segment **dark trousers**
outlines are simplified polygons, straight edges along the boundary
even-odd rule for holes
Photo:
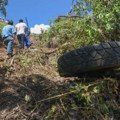
[[[23,49],[24,49],[25,44],[24,46],[24,44],[26,39],[25,34],[21,34],[17,35],[17,40],[18,38],[20,48]]]

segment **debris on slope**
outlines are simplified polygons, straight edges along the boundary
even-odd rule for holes
[[[90,78],[86,77],[80,78],[75,77],[71,78],[66,78],[60,77],[57,71],[57,60],[60,55],[61,51],[60,47],[54,48],[47,48],[42,45],[38,39],[33,41],[33,43],[30,49],[20,50],[22,51],[15,50],[15,53],[13,57],[14,58],[6,59],[5,55],[5,51],[0,47],[1,53],[0,51],[1,56],[0,65],[0,106],[0,119],[9,120],[59,120],[63,119],[70,120],[85,120],[96,119],[101,120],[105,119],[108,120],[113,119],[117,120],[120,119],[120,97],[119,95],[120,91],[119,82],[119,78]]]

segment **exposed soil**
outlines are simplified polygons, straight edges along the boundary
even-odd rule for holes
[[[53,64],[51,64],[52,59],[54,58],[56,53],[53,51],[56,49],[48,48],[40,48],[36,47],[36,41],[33,41],[33,43],[30,49],[21,50],[19,51],[18,49],[14,48],[14,55],[13,57],[8,59],[6,55],[6,52],[4,46],[0,45],[0,120],[44,120],[44,116],[50,107],[51,105],[51,101],[49,100],[43,100],[50,97],[61,93],[63,90],[66,91],[68,82],[65,81],[69,80],[73,80],[76,78],[61,78],[57,72],[57,70]],[[42,64],[36,65],[32,64],[32,66],[27,68],[22,66],[20,66],[21,59],[19,57],[24,54],[28,57],[24,59],[26,59],[32,56],[34,59],[34,55],[40,53],[41,53],[41,59]],[[45,101],[40,103],[37,101],[40,101],[42,100]]]
[[[40,41],[36,39],[31,39],[33,43],[29,49],[19,50],[15,44],[14,47],[14,56],[8,59],[6,55],[5,46],[0,46],[0,104],[0,120],[86,120],[94,118],[100,120],[104,119],[109,120],[113,118],[119,119],[120,99],[119,93],[120,93],[119,85],[120,85],[119,81],[120,71],[118,74],[119,79],[103,78],[98,78],[98,73],[93,73],[92,79],[85,75],[84,74],[83,78],[71,77],[64,78],[59,76],[57,69],[57,60],[60,55],[59,51],[55,48],[48,48],[39,43]],[[90,107],[83,106],[84,100],[78,101],[76,97],[81,98],[81,93],[83,92],[87,96],[89,92],[94,97],[93,102]],[[101,112],[99,112],[99,100],[101,99],[109,106],[112,111],[110,115],[108,114],[105,115]],[[70,92],[70,86],[75,86],[78,91],[76,94],[70,94],[76,92],[72,88]],[[101,93],[97,93],[97,87],[101,87]],[[83,81],[80,84],[76,85],[79,81]],[[113,74],[113,70],[111,75],[111,73],[107,76],[111,76]],[[72,107],[77,109],[75,111]],[[86,92],[86,88],[90,88],[87,90]],[[108,102],[114,102],[111,104]],[[79,106],[73,106],[77,104]],[[115,111],[115,114],[112,112]],[[85,88],[85,93],[84,91]],[[82,91],[81,90],[82,87]]]

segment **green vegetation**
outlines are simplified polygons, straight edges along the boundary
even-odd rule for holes
[[[81,17],[76,18],[72,17],[68,18],[57,18],[51,25],[50,29],[44,33],[38,36],[32,34],[31,39],[34,43],[31,48],[23,51],[15,50],[15,54],[14,57],[8,60],[0,59],[0,80],[5,81],[1,88],[1,111],[0,111],[2,118],[9,119],[17,119],[21,120],[25,119],[48,120],[112,120],[110,119],[119,120],[120,118],[120,80],[120,75],[116,76],[113,79],[110,74],[109,77],[101,77],[97,78],[84,76],[80,78],[63,78],[59,76],[57,69],[57,60],[60,55],[72,49],[87,45],[110,40],[120,40],[120,0],[101,0],[103,1],[95,0],[96,1],[88,0],[84,0],[84,7],[82,2],[79,1],[75,2],[73,0],[73,4],[72,11]],[[52,44],[56,44],[56,48],[47,48],[48,43]],[[88,14],[87,9],[92,9],[92,14]],[[4,23],[0,23],[0,26],[4,26]],[[2,110],[5,111],[3,115]]]
[[[7,12],[6,14],[6,8],[5,8],[7,4],[8,6],[8,0],[0,0],[0,12],[6,17]]]
[[[53,105],[48,113],[47,120],[51,119],[50,120],[55,119],[55,117],[57,117],[56,120],[62,120],[65,118],[68,120],[72,119],[76,119],[87,120],[85,119],[92,120],[108,120],[112,118],[116,119],[114,120],[118,120],[120,119],[119,114],[120,113],[119,110],[120,110],[118,101],[116,100],[115,96],[117,96],[118,92],[118,82],[115,80],[110,78],[107,78],[103,79],[99,79],[96,81],[91,82],[87,83],[82,83],[82,82],[78,84],[79,83],[72,82],[75,84],[71,85],[71,91],[67,93],[65,93],[58,97],[59,99],[60,105],[65,112],[62,116],[56,116],[56,114],[61,114],[57,112],[59,111],[60,112],[61,107],[58,107],[59,105]],[[70,88],[69,89],[70,91]]]
[[[2,28],[7,24],[4,22],[0,22],[0,34],[1,36]]]
[[[7,24],[4,22],[0,22],[0,45],[1,43],[1,38],[2,40],[1,36],[2,28]]]
[[[102,37],[97,29],[97,27],[96,29],[93,22],[92,24],[92,19],[89,15],[88,17],[76,19],[72,18],[74,19],[66,19],[59,22],[55,22],[51,27],[49,31],[47,33],[49,40],[53,38],[54,36],[57,39],[60,44],[64,44],[66,42],[70,42],[75,48],[86,45],[96,43],[101,41],[102,39]]]
[[[119,24],[120,18],[120,1],[118,0],[101,0],[103,1],[95,0],[96,1],[88,0],[79,0],[75,3],[74,8],[73,8],[77,15],[78,14],[82,16],[88,16],[89,14],[88,15],[88,10],[91,10],[91,12],[94,24],[94,27],[96,27],[101,30],[101,32],[106,36],[104,37],[108,40],[119,40],[120,38],[120,22]]]
[[[62,44],[66,42],[70,42],[75,48],[86,45],[95,43],[100,42],[115,40],[120,40],[120,5],[120,1],[118,0],[102,0],[104,1],[94,0],[96,1],[88,0],[82,1],[82,2],[78,0],[78,1],[74,3],[73,12],[74,13],[80,16],[80,18],[74,18],[64,19],[58,20],[58,17],[55,21],[51,26],[50,30],[46,33],[44,34],[47,34],[47,40],[51,40],[52,38],[56,38],[60,44]],[[88,10],[90,11],[92,12],[88,12]]]

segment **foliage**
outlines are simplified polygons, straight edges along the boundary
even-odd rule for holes
[[[73,8],[75,13],[81,16],[86,16],[90,15],[94,18],[93,19],[95,26],[97,26],[104,34],[106,39],[109,40],[119,40],[120,38],[120,22],[119,24],[120,18],[120,1],[118,0],[101,0],[103,1],[97,0],[78,0],[74,3],[74,7]]]
[[[105,0],[101,1],[97,0],[94,1],[90,0],[77,0],[77,2],[74,1],[73,9],[73,13],[78,15],[81,17],[77,18],[74,18],[74,16],[70,18],[68,18],[69,16],[64,19],[60,18],[55,20],[51,25],[50,29],[45,33],[41,36],[47,41],[52,41],[53,37],[57,41],[59,45],[63,44],[67,42],[70,42],[74,47],[75,48],[82,46],[99,42],[109,41],[114,40],[120,40],[120,22],[119,24],[120,18],[120,1],[118,0]]]
[[[2,29],[6,24],[7,23],[1,22],[0,23],[0,35],[2,31]]]
[[[2,29],[6,24],[7,23],[1,22],[0,23],[0,45],[1,43],[1,35]]]
[[[88,117],[90,120],[92,116],[92,119],[105,119],[106,117],[110,119],[110,117],[117,109],[119,112],[119,103],[116,98],[115,96],[118,96],[119,92],[119,85],[118,81],[115,80],[110,78],[104,78],[106,79],[102,79],[86,84],[76,84],[74,88],[75,89],[77,90],[76,94],[73,95],[75,102],[76,106],[82,110],[85,116],[83,117]],[[114,116],[116,120],[117,119],[119,118],[119,115],[117,114]],[[95,118],[94,114],[98,114],[99,115]],[[85,112],[87,113],[84,113]]]
[[[118,120],[120,112],[118,111],[120,110],[119,105],[119,97],[118,99],[119,93],[119,84],[117,80],[109,78],[104,78],[106,79],[98,79],[97,81],[89,82],[91,83],[74,82],[69,86],[68,90],[70,90],[70,92],[59,95],[57,105],[56,103],[52,104],[52,106],[47,113],[46,117],[45,115],[46,120],[49,119],[55,119],[55,118],[59,120],[66,118],[68,120],[73,119],[77,119],[86,120],[84,119],[93,120],[106,120],[113,119]],[[64,114],[60,115],[63,111],[64,111]],[[57,98],[57,96],[53,97],[51,98]]]
[[[59,45],[63,44],[67,42],[70,42],[74,47],[75,48],[86,45],[96,43],[101,41],[102,40],[102,36],[101,35],[97,29],[97,26],[94,26],[94,22],[93,24],[92,19],[91,17],[84,17],[86,18],[70,19],[66,19],[59,22],[55,22],[50,28],[45,35],[47,36],[48,40],[48,41],[53,39],[51,38],[56,38],[54,39],[58,40]],[[44,37],[44,34],[43,35]]]
[[[5,7],[8,3],[8,0],[0,0],[0,10],[2,14],[6,17],[6,11]]]

